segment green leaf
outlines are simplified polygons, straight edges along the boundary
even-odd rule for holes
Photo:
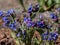
[[[49,45],[49,43],[50,42],[46,41],[46,45]]]
[[[39,44],[41,43],[37,40],[36,43]]]
[[[39,2],[40,6],[43,6],[45,4],[45,0],[36,0]]]
[[[20,45],[19,40],[17,39],[15,40],[16,44],[16,45]]]
[[[60,7],[60,4],[56,4],[55,7],[56,8]]]
[[[48,6],[51,6],[52,4],[52,0],[48,0],[47,3]]]
[[[26,12],[25,6],[24,8],[23,0],[19,0],[19,1],[21,5],[24,9]]]
[[[16,38],[16,36],[14,32],[11,32],[11,36],[14,38]]]
[[[56,4],[55,7],[56,8],[60,7],[60,0],[54,0]]]
[[[56,4],[60,4],[60,0],[54,0]]]

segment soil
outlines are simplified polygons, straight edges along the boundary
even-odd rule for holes
[[[10,34],[11,32],[12,31],[8,28],[0,28],[0,45],[15,45],[14,39],[12,38]]]

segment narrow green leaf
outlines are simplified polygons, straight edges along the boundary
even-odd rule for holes
[[[24,9],[26,12],[25,6],[24,8],[23,0],[19,0],[19,1],[21,5]]]

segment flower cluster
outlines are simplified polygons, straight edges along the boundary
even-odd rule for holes
[[[44,21],[38,21],[37,23],[37,27],[38,26],[42,28],[46,27],[45,26]]]
[[[57,8],[58,11],[60,11],[60,8]]]
[[[45,40],[51,41],[54,40],[55,41],[57,39],[58,35],[58,33],[54,32],[47,32],[42,34],[42,39]]]
[[[9,9],[4,17],[3,14],[4,14],[1,10],[0,12],[0,16],[2,16],[2,20],[4,21],[3,26],[6,26],[12,28],[10,29],[16,30],[16,26],[15,23],[16,23],[14,19],[12,17],[13,12],[14,14],[14,10],[12,9],[10,11]],[[10,15],[12,16],[7,16]],[[11,20],[12,20],[12,21],[11,22]]]
[[[35,6],[30,5],[28,8],[28,13],[37,12],[38,11],[40,6],[38,5],[40,4],[36,4]]]
[[[17,20],[15,20],[16,19],[16,14],[15,14],[15,11],[12,9],[7,11],[6,16],[3,16],[4,15],[2,11],[0,11],[0,17],[2,17],[3,22],[4,22],[3,26],[6,26],[13,30],[14,32],[16,32],[16,35],[19,38],[22,37],[22,40],[24,40],[25,38],[30,38],[30,36],[31,34],[28,33],[32,33],[32,32],[35,33],[35,32],[33,32],[33,31],[40,31],[40,29],[42,29],[43,33],[41,33],[42,35],[41,36],[42,37],[42,40],[48,40],[48,41],[52,41],[53,40],[53,41],[56,41],[57,38],[58,36],[58,33],[57,32],[50,32],[52,26],[53,27],[53,25],[50,24],[50,23],[47,24],[46,22],[46,20],[44,20],[44,14],[43,15],[39,15],[37,16],[37,13],[41,14],[39,12],[39,7],[41,6],[38,4],[34,6],[30,5],[27,11],[27,14],[26,15],[23,15],[23,21],[20,21],[18,17]],[[51,20],[54,20],[57,21],[58,20],[58,16],[57,15],[55,15],[55,13],[52,12],[52,13],[49,14]],[[32,32],[30,32],[31,30],[30,29],[34,30],[32,31]],[[20,26],[17,26],[17,23],[19,23],[18,25]],[[59,12],[60,8],[59,9],[57,9]],[[30,18],[33,17],[34,14],[34,18]],[[36,37],[38,34],[36,33]],[[35,20],[35,19],[38,19],[38,20]],[[48,24],[50,24],[49,26]],[[38,17],[36,18],[36,17]],[[20,23],[22,23],[20,24]],[[36,16],[35,16],[36,15]],[[38,16],[39,16],[39,17]],[[53,23],[54,23],[54,22]],[[57,24],[58,24],[58,23]],[[35,29],[35,30],[34,29]],[[45,30],[46,29],[46,30]],[[48,29],[48,30],[47,30]],[[28,30],[28,31],[27,31]],[[47,30],[47,31],[46,30]],[[45,32],[46,31],[46,32]],[[40,34],[39,34],[40,35]],[[35,35],[34,36],[35,36]],[[26,37],[27,36],[27,37]]]
[[[58,18],[57,15],[56,15],[53,13],[51,13],[50,16],[52,19],[57,19]]]
[[[33,28],[36,24],[37,27],[44,28],[45,26],[45,24],[43,20],[41,21],[37,21],[36,23],[31,20],[31,18],[24,17],[24,22],[27,26],[28,27],[32,27],[33,25]]]
[[[1,10],[0,12],[0,16],[3,16],[3,12]]]
[[[15,11],[12,9],[11,9],[7,11],[7,15],[10,15],[14,13]]]

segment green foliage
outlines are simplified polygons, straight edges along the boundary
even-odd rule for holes
[[[56,4],[60,4],[60,0],[54,0]]]
[[[40,6],[40,10],[51,10],[52,8],[53,7],[58,8],[56,7],[60,6],[60,0],[36,0],[39,2]]]
[[[53,0],[48,0],[47,3],[48,6],[51,6],[53,2],[51,1]]]
[[[12,39],[13,37],[15,40],[16,37],[15,32],[11,32]]]
[[[23,0],[19,0],[19,1],[21,5],[24,9],[26,11],[25,7],[24,6]]]

